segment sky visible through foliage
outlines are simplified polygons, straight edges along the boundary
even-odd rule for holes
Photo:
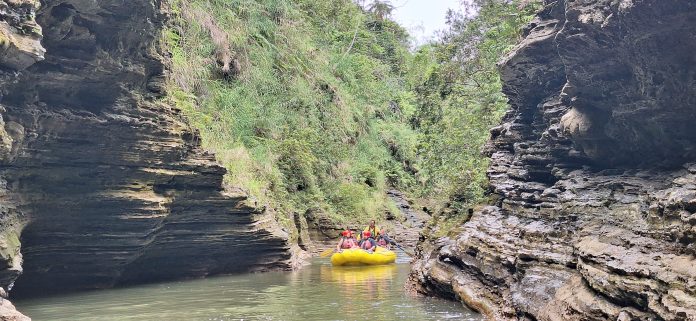
[[[395,7],[393,14],[393,18],[408,30],[417,45],[421,45],[429,41],[434,39],[438,30],[446,29],[446,18],[447,10],[459,8],[462,0],[396,0],[392,2]]]

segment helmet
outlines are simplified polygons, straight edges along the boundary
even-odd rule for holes
[[[342,232],[342,236],[347,237],[351,234],[350,231],[346,231],[348,230]]]
[[[364,231],[363,233],[363,237],[370,237],[371,235],[372,234],[368,231]]]

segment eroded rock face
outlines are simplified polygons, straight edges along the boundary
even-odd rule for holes
[[[546,1],[545,9],[531,25],[524,40],[501,64],[502,76],[511,107],[501,126],[493,129],[489,148],[492,161],[489,171],[490,185],[499,202],[475,212],[456,239],[431,240],[424,242],[412,276],[418,291],[456,298],[497,320],[696,320],[696,126],[696,19],[696,2],[667,0],[621,1],[560,1]]]
[[[121,284],[204,276],[213,274],[291,268],[293,249],[288,239],[288,233],[278,228],[271,214],[246,196],[229,191],[223,184],[224,168],[217,164],[213,156],[200,148],[200,137],[185,122],[182,115],[164,100],[165,61],[158,46],[164,20],[160,0],[115,1],[47,0],[37,12],[36,20],[44,29],[45,60],[26,67],[2,71],[0,75],[2,115],[0,149],[0,286],[7,288],[21,272],[23,255],[23,274],[16,282],[11,296],[44,294],[59,291],[110,287]]]
[[[0,3],[0,66],[12,69],[19,70],[25,69],[36,62],[43,60],[45,51],[40,42],[42,37],[42,30],[35,20],[35,12],[39,5],[39,0],[2,0]]]

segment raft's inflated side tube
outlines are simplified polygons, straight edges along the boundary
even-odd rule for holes
[[[396,257],[396,253],[390,250],[384,248],[378,247],[373,254],[361,249],[348,249],[341,251],[343,252],[333,254],[331,258],[331,262],[334,266],[357,265],[376,265],[389,264],[395,262]]]

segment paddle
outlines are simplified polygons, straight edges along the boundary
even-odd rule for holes
[[[403,248],[403,247],[396,243],[397,242],[392,241],[392,244],[396,246],[396,247],[400,249],[406,254],[410,257],[413,258],[415,255],[412,253],[410,253]]]
[[[335,248],[332,248],[328,249],[320,253],[320,257],[326,257],[332,254],[335,250]]]

